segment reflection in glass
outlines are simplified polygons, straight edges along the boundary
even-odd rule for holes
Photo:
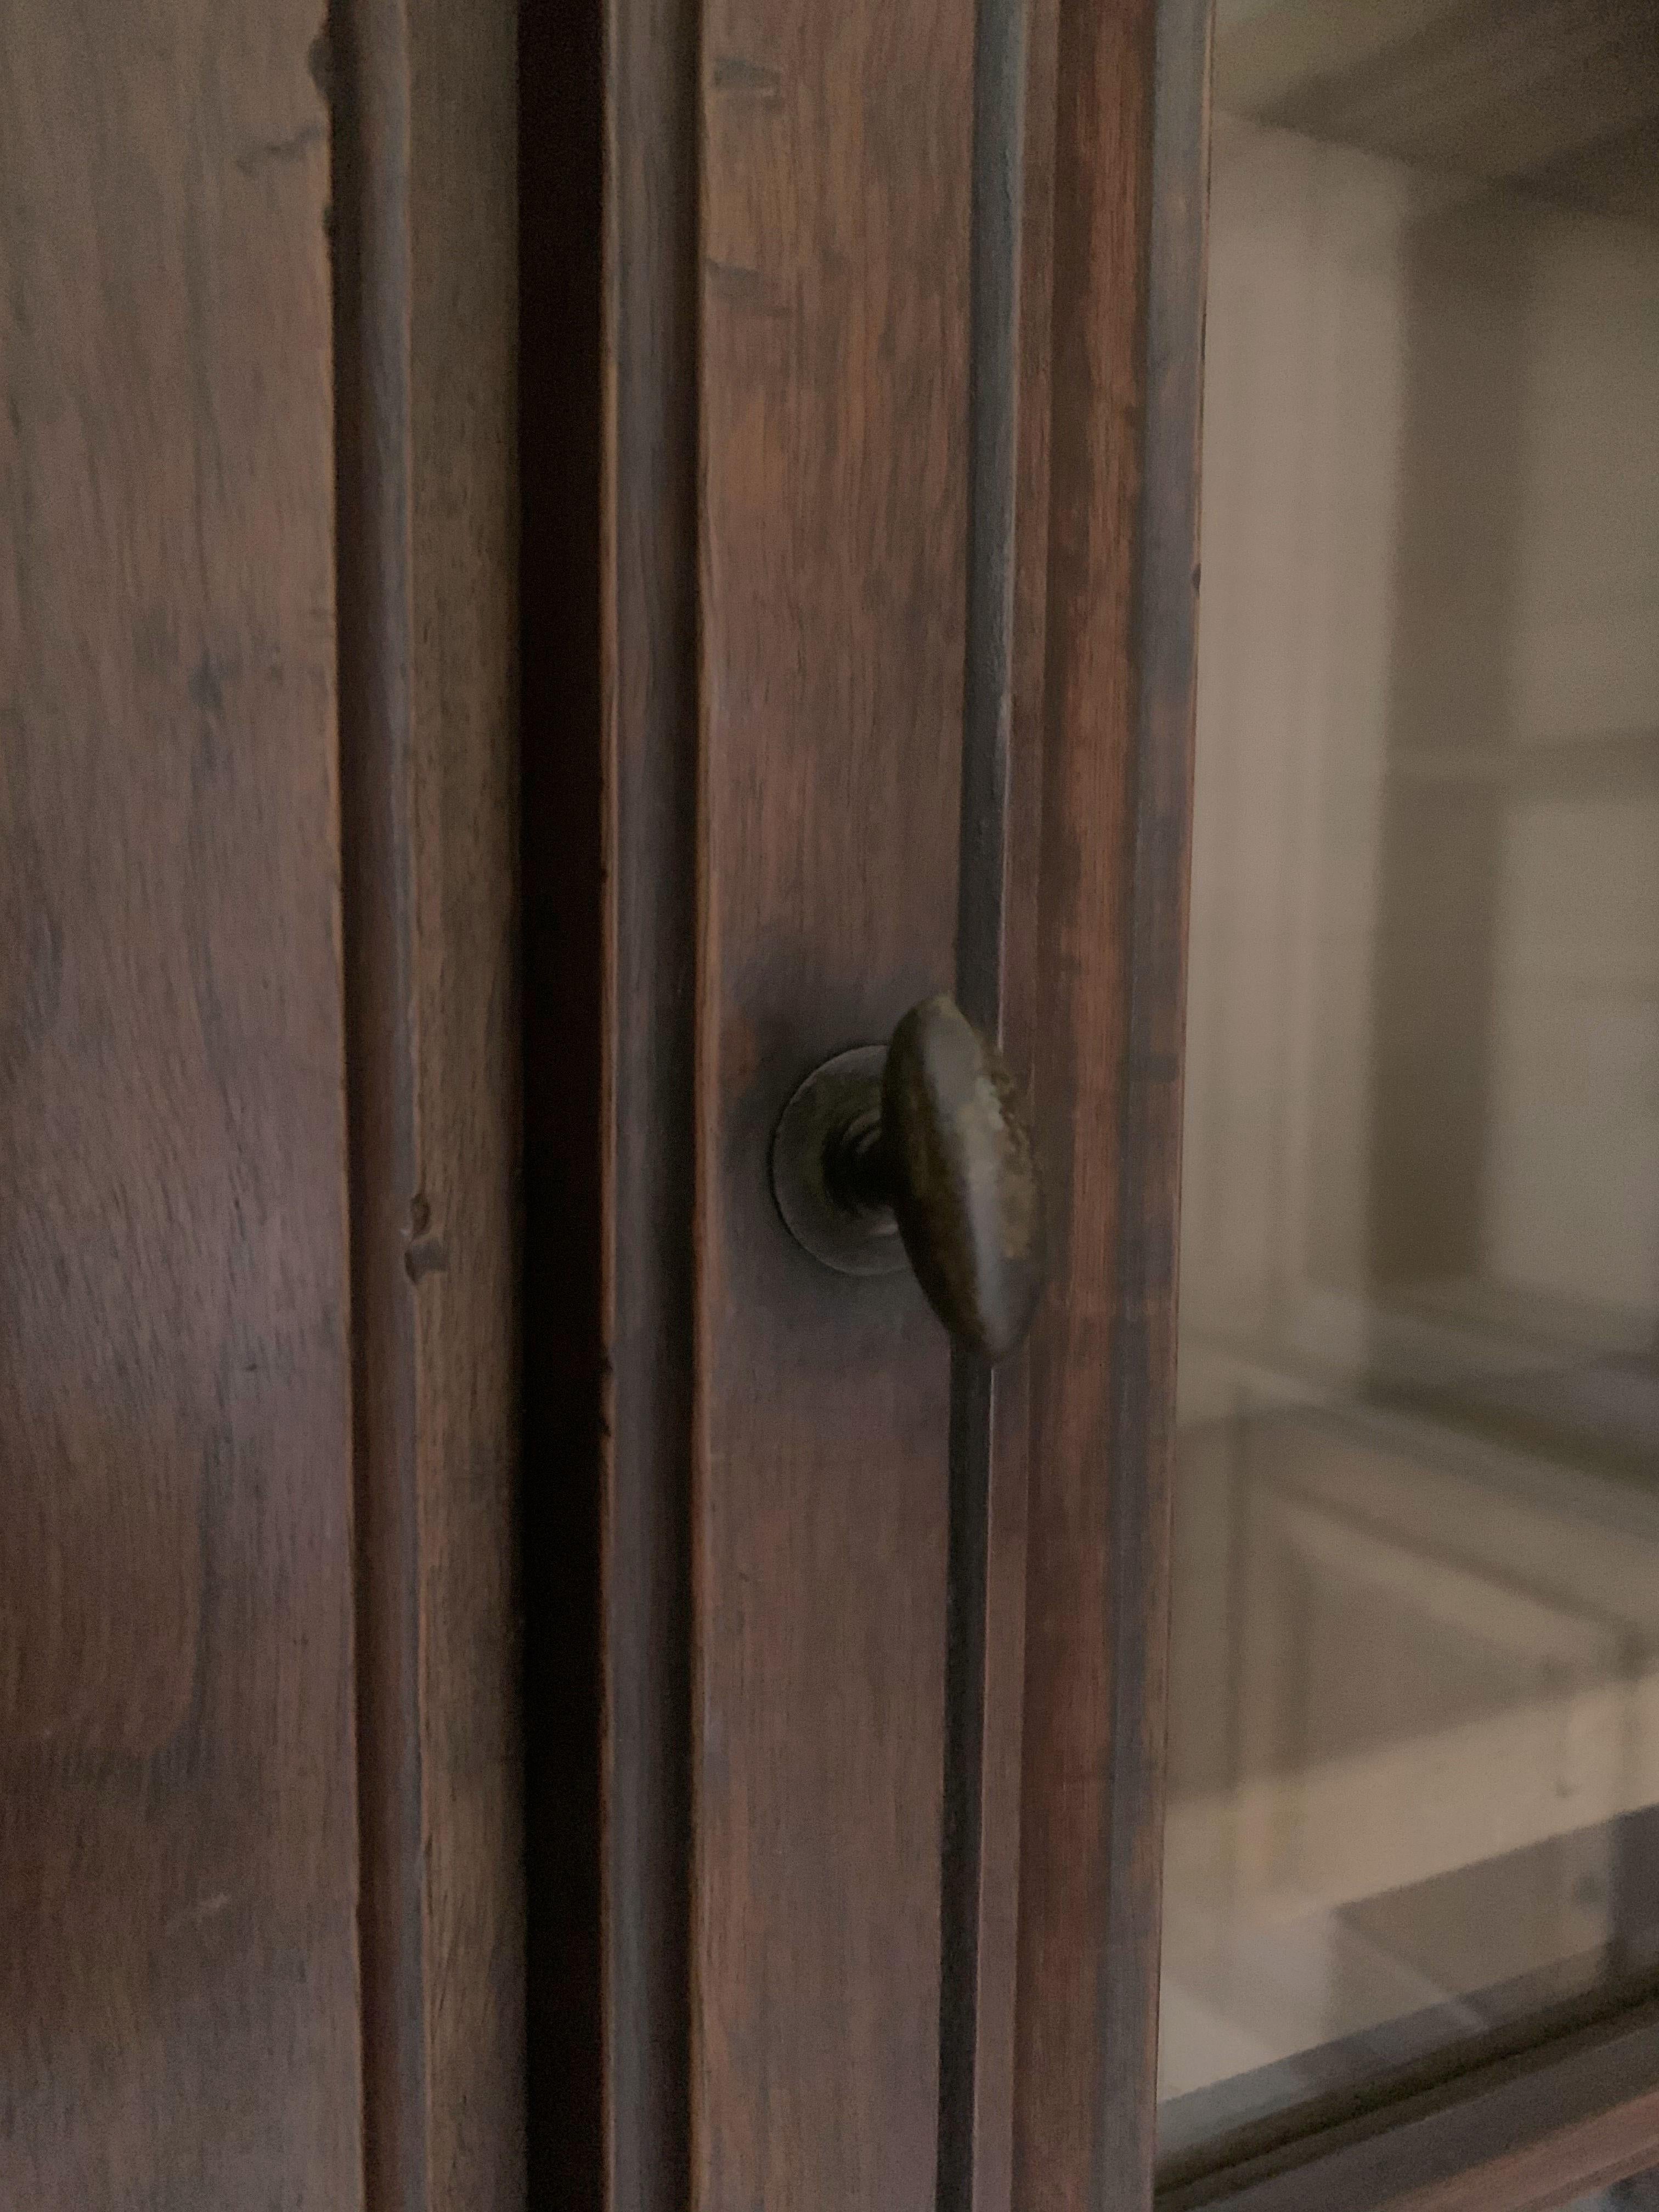
[[[1613,2184],[1606,2190],[1574,2201],[1565,2212],[1659,2212],[1659,2173],[1650,2172]]]
[[[1553,150],[1521,181],[1486,181],[1338,138],[1283,100],[1298,130],[1218,115],[1213,154],[1199,705],[1182,1267],[1182,1334],[1160,2097],[1166,2158],[1356,2083],[1372,2084],[1567,2002],[1659,1976],[1659,144]]]

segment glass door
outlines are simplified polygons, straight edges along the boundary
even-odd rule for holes
[[[1180,2178],[1626,2003],[1659,1987],[1659,20],[1650,7],[1220,2],[1212,164],[1162,2000],[1158,2075],[1160,2172]]]

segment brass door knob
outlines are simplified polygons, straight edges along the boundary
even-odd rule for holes
[[[900,1021],[888,1045],[856,1048],[824,1062],[800,1085],[786,1107],[773,1139],[772,1179],[780,1213],[799,1244],[826,1265],[853,1275],[888,1273],[909,1262],[935,1311],[951,1334],[994,1362],[1013,1350],[1026,1333],[1043,1280],[1042,1199],[1028,1116],[1006,1062],[947,995],[915,1006]]]

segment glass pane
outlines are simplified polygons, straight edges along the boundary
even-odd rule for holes
[[[1443,0],[1334,8],[1224,0],[1218,27],[1205,432],[1201,622],[1182,1267],[1182,1334],[1160,2097],[1166,2158],[1331,2094],[1372,2089],[1659,1972],[1659,51],[1645,8],[1583,9],[1579,46],[1491,48],[1499,11]]]

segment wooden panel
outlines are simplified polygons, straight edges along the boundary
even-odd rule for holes
[[[1062,1],[1059,21],[1048,417],[1052,510],[1044,597],[1043,794],[1036,912],[1036,1109],[1050,1187],[1054,1280],[1030,1345],[1030,1488],[1014,2138],[1014,2203],[1030,2209],[1146,2201],[1152,2173],[1170,1461],[1173,1419],[1175,1255],[1192,716],[1208,9],[1188,0],[1108,10]]]
[[[702,732],[697,1463],[695,1534],[694,2201],[702,2206],[805,2201],[919,2209],[931,2199],[935,2155],[947,1362],[946,1344],[908,1273],[856,1282],[832,1276],[791,1245],[773,1209],[766,1165],[772,1125],[794,1085],[831,1051],[886,1036],[908,1005],[953,979],[964,646],[972,11],[964,5],[811,7],[714,0],[704,16],[702,314]]]
[[[6,413],[0,443],[0,1461],[5,1468],[0,1656],[0,2198],[33,2209],[361,2203],[351,1665],[350,1456],[336,747],[327,115],[312,67],[315,5],[174,3],[161,9],[37,9],[0,58]]]

